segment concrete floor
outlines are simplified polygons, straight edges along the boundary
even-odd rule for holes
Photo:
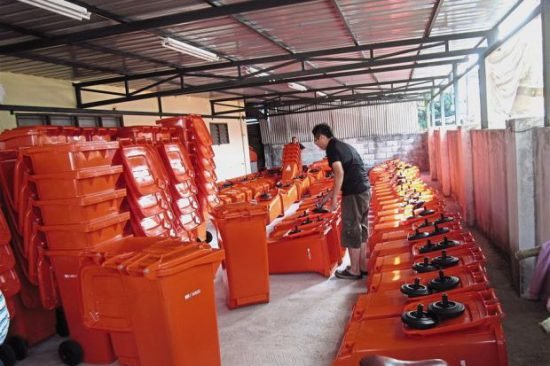
[[[317,366],[330,365],[337,351],[352,307],[358,294],[365,291],[364,282],[340,280],[333,277],[328,279],[316,274],[303,274],[271,276],[271,300],[269,304],[252,306],[231,311],[226,308],[222,279],[219,271],[216,281],[216,294],[222,362],[224,366],[270,365],[277,366]],[[494,249],[480,232],[473,230],[474,235],[488,259],[488,270],[491,283],[496,290],[506,314],[504,322],[510,366],[525,366],[550,365],[550,335],[545,334],[538,324],[549,316],[541,302],[531,302],[519,298],[511,286],[508,264]],[[62,365],[57,358],[56,349],[62,339],[55,337],[32,349],[28,358],[17,364],[23,366],[37,365],[46,366]],[[454,204],[451,200],[449,206]]]

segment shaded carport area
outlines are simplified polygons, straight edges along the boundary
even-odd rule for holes
[[[174,97],[201,95],[209,98],[209,118],[249,119],[261,125],[265,144],[279,145],[301,131],[309,139],[309,125],[292,127],[307,119],[296,116],[335,116],[337,112],[379,106],[389,108],[413,102],[426,118],[429,161],[427,179],[433,181],[461,212],[490,256],[490,275],[509,315],[505,321],[511,365],[544,364],[550,362],[547,340],[536,324],[547,316],[541,302],[527,302],[519,297],[529,297],[529,285],[535,266],[535,257],[524,258],[516,253],[535,250],[550,239],[550,180],[548,171],[550,154],[550,72],[545,66],[550,64],[550,0],[255,0],[176,0],[144,1],[70,0],[91,12],[90,20],[81,22],[38,9],[18,1],[0,0],[0,73],[22,74],[73,82],[74,106],[47,106],[21,102],[14,104],[0,102],[0,119],[10,119],[11,113],[91,114],[165,116],[194,113],[183,104],[177,111],[165,111],[167,100]],[[334,357],[355,296],[364,290],[363,284],[321,283],[315,276],[291,276],[276,279],[272,307],[219,312],[224,364],[329,365]],[[541,80],[533,92],[542,101],[540,108],[520,116],[509,113],[497,121],[491,96],[498,90],[498,71],[493,60],[521,31],[539,21]],[[214,54],[210,62],[161,46],[168,37]],[[446,115],[443,100],[451,96],[453,113]],[[153,102],[154,109],[134,108],[143,101]],[[539,57],[525,52],[524,59]],[[32,358],[20,364],[32,365]]]

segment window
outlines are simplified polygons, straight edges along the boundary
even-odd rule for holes
[[[19,127],[43,125],[64,126],[89,127],[119,127],[123,126],[123,121],[122,116],[109,116],[71,115],[59,115],[18,113],[16,116],[17,126]]]
[[[229,144],[228,124],[224,123],[210,123],[210,130],[213,142],[214,145]]]

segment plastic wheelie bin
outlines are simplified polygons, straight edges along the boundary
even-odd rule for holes
[[[185,243],[174,240],[158,243],[136,253],[115,255],[101,265],[86,266],[81,272],[84,322],[90,328],[110,332],[115,350],[120,362],[126,365],[169,365],[173,366],[196,365],[220,365],[220,358],[213,277],[224,255],[223,250],[216,250],[205,244]]]
[[[251,304],[269,302],[269,270],[265,221],[267,211],[265,206],[249,203],[238,203],[221,206],[214,210],[213,215],[215,224],[220,234],[222,246],[225,251],[225,274],[224,278],[227,292],[226,303],[230,309]]]

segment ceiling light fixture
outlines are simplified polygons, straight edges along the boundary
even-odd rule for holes
[[[327,97],[327,94],[321,91],[316,91],[317,95],[321,96],[322,97]]]
[[[80,6],[64,0],[18,0],[18,1],[50,11],[78,20],[82,20],[84,19],[89,20],[92,13],[88,11],[85,7]]]
[[[162,46],[173,50],[182,53],[190,55],[194,57],[202,59],[208,61],[218,61],[220,60],[219,56],[214,53],[207,51],[183,42],[170,38],[162,38]]]
[[[270,74],[266,72],[260,72],[260,70],[254,67],[250,66],[246,68],[247,73],[250,74],[254,74],[254,76],[259,77],[271,76],[270,75]]]
[[[306,91],[308,90],[307,87],[298,83],[290,82],[289,84],[288,82],[288,87],[295,90],[302,91]]]

